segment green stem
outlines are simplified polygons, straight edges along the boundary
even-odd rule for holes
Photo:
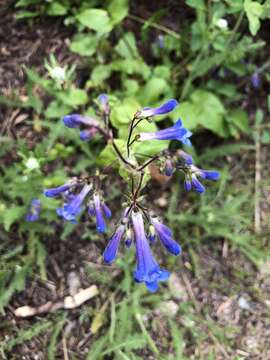
[[[158,24],[154,22],[149,22],[149,26],[150,26],[164,32],[165,33],[172,36],[177,39],[179,40],[180,39],[180,35],[174,31],[162,25]],[[142,24],[144,24],[149,21],[147,20],[142,18],[135,15],[131,15],[131,14],[127,17],[138,22]]]

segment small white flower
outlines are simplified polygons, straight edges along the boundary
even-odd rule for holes
[[[52,78],[61,82],[63,82],[65,80],[66,74],[65,68],[59,67],[61,66],[57,66],[55,67],[50,69],[50,74]]]
[[[222,30],[227,30],[228,28],[228,21],[226,19],[222,18],[218,19],[216,22],[216,26],[220,28]]]
[[[36,158],[32,157],[31,157],[26,161],[25,165],[27,169],[31,171],[37,169],[39,169],[40,166],[38,160]]]

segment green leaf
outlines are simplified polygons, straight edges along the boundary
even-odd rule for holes
[[[239,133],[239,131],[244,133],[248,133],[249,132],[248,117],[246,112],[241,109],[237,109],[229,112],[226,116],[226,120],[228,123],[230,131],[232,135],[238,137]]]
[[[218,97],[210,92],[203,90],[198,89],[191,94],[190,100],[182,103],[171,115],[174,120],[177,120],[180,116],[184,123],[184,126],[191,130],[199,127],[200,126],[210,130],[223,137],[227,136],[224,120],[224,116],[226,113],[225,109]]]
[[[112,144],[107,144],[106,146],[99,155],[97,159],[97,163],[100,165],[104,166],[111,165],[116,168],[119,166],[118,156],[113,147]],[[116,139],[114,140],[121,153],[125,156],[126,150],[126,141],[122,139]]]
[[[37,17],[39,14],[38,12],[30,11],[19,11],[16,15],[16,19],[18,20],[22,19],[31,18]]]
[[[69,105],[73,107],[86,104],[88,100],[88,97],[86,91],[81,89],[76,88],[72,88],[67,91],[59,93],[58,96],[58,97],[64,104]]]
[[[45,112],[45,117],[50,119],[53,118],[59,118],[67,114],[71,111],[71,107],[54,100],[54,101],[51,102]]]
[[[93,55],[96,51],[96,50],[98,43],[98,38],[96,35],[88,34],[78,34],[74,36],[70,45],[70,49],[74,52],[79,54],[83,56],[89,56]]]
[[[112,24],[114,25],[120,23],[128,14],[128,0],[111,0],[109,5],[108,8],[108,12],[110,13],[112,20]]]
[[[115,48],[115,51],[121,56],[126,59],[130,59],[139,57],[139,53],[137,48],[135,35],[133,33],[129,32],[122,37]]]
[[[158,154],[162,151],[168,148],[169,142],[170,141],[152,140],[151,141],[147,141],[135,143],[134,146],[134,153],[136,157],[138,159],[146,161],[147,160],[149,156],[154,156]],[[142,155],[147,155],[147,158],[146,156]]]
[[[3,215],[3,221],[4,229],[7,231],[9,231],[12,224],[16,222],[19,219],[21,219],[25,212],[25,208],[20,206],[15,206],[8,209],[6,209]]]
[[[161,95],[164,95],[169,89],[168,83],[162,78],[151,78],[143,88],[141,89],[139,97],[142,103],[149,106],[151,103],[155,102],[159,99],[160,99]]]
[[[57,2],[53,1],[55,2],[50,3],[48,8],[47,11],[48,15],[53,16],[59,16],[67,14],[68,8],[64,5],[59,2]]]
[[[110,21],[110,19],[106,10],[100,9],[96,9],[92,8],[94,9],[88,9],[84,10],[77,15],[76,14],[76,18],[80,23],[88,28],[93,30],[101,34],[110,32],[112,29],[112,25]]]
[[[109,65],[97,65],[94,69],[91,75],[91,85],[96,86],[102,85],[102,83],[110,77],[111,73],[111,69]]]
[[[260,27],[260,18],[263,14],[263,9],[264,11],[263,5],[256,1],[249,0],[245,0],[244,3],[244,9],[246,13],[249,23],[249,30],[254,37],[257,33]]]
[[[138,110],[141,108],[140,104],[133,98],[127,98],[123,100],[123,102],[116,105],[114,107],[111,114],[111,121],[114,127],[118,128],[122,125],[128,125],[131,121],[133,116],[136,112]]]
[[[204,0],[187,0],[185,1],[187,5],[194,8],[198,10],[203,10],[205,9],[205,5]]]
[[[36,4],[40,2],[40,0],[20,0],[16,2],[15,7],[25,7],[29,5],[33,5]]]

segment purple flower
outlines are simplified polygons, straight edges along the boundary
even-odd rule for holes
[[[87,141],[92,139],[95,134],[96,136],[97,130],[97,129],[92,127],[92,128],[87,129],[83,130],[80,131],[80,139],[83,141]]]
[[[155,233],[155,229],[153,225],[151,224],[149,227],[149,231],[148,238],[150,242],[151,243],[155,242],[155,237],[156,239]]]
[[[131,245],[132,243],[132,234],[130,229],[129,228],[126,230],[125,239],[125,244],[128,249]]]
[[[192,186],[195,190],[196,191],[199,193],[203,193],[205,192],[205,188],[197,178],[195,174],[192,174],[192,178],[191,182]]]
[[[140,133],[140,139],[141,141],[150,140],[177,140],[186,142],[188,140],[186,136],[186,135],[190,136],[188,130],[182,127],[182,121],[179,119],[175,124],[175,125],[169,128],[155,132]]]
[[[71,187],[75,184],[70,183],[66,183],[66,184],[53,188],[48,189],[44,190],[43,194],[47,197],[49,197],[53,198],[64,192],[65,192],[71,189]]]
[[[100,94],[98,98],[98,99],[100,106],[101,109],[106,115],[109,114],[110,110],[108,99],[108,96],[105,94]]]
[[[96,228],[99,233],[104,233],[106,230],[106,224],[103,215],[103,209],[101,203],[99,194],[94,194],[94,204],[95,208],[96,224]]]
[[[202,170],[193,165],[189,165],[187,169],[187,172],[185,180],[185,187],[186,191],[190,191],[193,187],[198,193],[203,193],[205,192],[205,188],[202,184],[198,179],[199,176],[202,179],[214,180],[215,181],[219,179],[220,175],[218,171]]]
[[[182,150],[178,150],[177,153],[178,157],[179,156],[184,160],[185,164],[190,165],[194,164],[193,163],[193,161],[192,156],[187,153],[186,152]]]
[[[192,174],[190,179],[189,174],[186,178],[184,184],[186,191],[190,191],[193,187],[194,188],[196,192],[200,193],[204,193],[205,192],[205,188],[197,178],[195,174]]]
[[[167,102],[156,108],[144,108],[144,109],[137,112],[136,115],[137,118],[141,118],[153,116],[157,115],[161,115],[166,114],[174,110],[174,109],[178,104],[177,100],[173,99],[171,99],[167,101]]]
[[[251,82],[252,84],[255,89],[258,89],[260,85],[260,78],[258,73],[256,72],[254,72],[251,77]]]
[[[167,250],[167,251],[176,256],[180,254],[181,252],[181,248],[179,244],[172,238],[172,231],[165,225],[160,222],[157,217],[151,217],[151,223],[152,223],[159,238],[162,244]]]
[[[137,212],[138,213],[132,212],[132,221],[134,230],[136,245],[136,250],[137,266],[134,272],[135,281],[140,282],[145,282],[146,286],[150,292],[155,292],[158,288],[158,282],[167,280],[170,274],[167,270],[164,270],[160,268],[153,256],[147,239],[145,235],[143,218],[141,213]]]
[[[96,120],[91,118],[87,116],[83,116],[79,114],[71,114],[63,117],[63,121],[65,125],[66,126],[70,128],[78,128],[82,125],[90,126],[91,127],[96,126],[100,125],[99,124]]]
[[[37,221],[39,219],[41,208],[41,201],[38,199],[32,199],[28,212],[25,217],[25,220],[31,222]]]
[[[102,209],[106,218],[109,218],[107,219],[111,218],[112,214],[110,208],[103,202],[101,206],[102,206]]]
[[[124,233],[125,229],[125,225],[124,224],[120,224],[122,225],[119,225],[112,237],[111,237],[109,242],[103,254],[103,257],[105,262],[110,264],[111,263],[114,261],[117,254],[119,245]]]
[[[203,179],[213,180],[215,181],[219,179],[220,177],[220,173],[218,171],[202,170],[201,169],[198,171],[198,175]]]
[[[165,163],[165,175],[169,177],[173,174],[174,169],[172,161],[169,159],[167,159]]]
[[[192,146],[192,144],[189,138],[192,136],[192,132],[191,132],[188,130],[186,130],[186,134],[181,138],[181,142],[185,145],[188,146]]]
[[[94,203],[92,202],[90,202],[88,206],[88,213],[90,217],[95,216],[95,210]]]
[[[110,218],[112,214],[111,215],[111,211],[107,205],[100,199],[100,195],[96,192],[93,197],[93,199],[88,205],[88,212],[89,216],[95,216],[96,218],[96,228],[99,233],[104,233],[106,230],[106,224],[104,219],[104,215],[106,218]]]
[[[74,197],[70,202],[64,204],[63,208],[58,208],[57,210],[57,214],[64,219],[71,222],[71,223],[75,223],[77,222],[76,218],[81,212],[83,203],[86,197],[89,193],[91,191],[92,187],[91,185],[84,185],[84,186],[79,194]]]
[[[160,49],[163,49],[164,47],[164,36],[161,34],[159,34],[157,38],[157,42]]]

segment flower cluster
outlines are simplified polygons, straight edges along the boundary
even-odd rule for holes
[[[144,283],[149,291],[153,292],[157,290],[159,282],[167,280],[170,274],[167,270],[161,268],[154,257],[151,249],[158,239],[162,246],[171,254],[177,257],[181,252],[181,246],[174,240],[172,231],[151,211],[145,207],[144,198],[140,194],[144,186],[145,169],[155,160],[167,176],[172,176],[175,171],[181,171],[184,175],[184,186],[187,191],[193,189],[199,193],[203,193],[206,189],[200,180],[218,180],[220,174],[216,171],[204,170],[197,167],[194,163],[192,156],[180,149],[173,151],[168,150],[152,157],[144,163],[129,161],[130,148],[134,142],[142,142],[152,140],[175,140],[187,146],[191,146],[190,138],[192,133],[184,127],[182,122],[179,118],[174,125],[168,128],[154,132],[142,132],[134,136],[133,131],[140,122],[155,116],[164,115],[174,110],[178,103],[174,98],[155,108],[146,107],[135,113],[131,122],[126,145],[127,152],[120,151],[113,137],[113,131],[110,121],[110,108],[107,95],[101,94],[98,98],[97,119],[79,114],[66,115],[62,120],[67,128],[80,129],[80,137],[82,141],[89,140],[99,132],[102,136],[105,142],[111,146],[120,163],[125,166],[132,186],[130,194],[121,218],[107,244],[103,256],[105,262],[111,264],[116,258],[121,241],[128,247],[135,246],[137,264],[134,273],[135,282]],[[71,223],[77,223],[78,219],[86,209],[89,217],[95,217],[97,233],[106,233],[106,219],[110,219],[112,214],[104,199],[101,187],[103,177],[107,176],[96,171],[95,175],[91,175],[86,178],[73,178],[60,186],[44,190],[44,195],[51,198],[62,197],[63,205],[55,210],[59,217]],[[34,221],[38,219],[41,206],[40,200],[34,199],[25,220]]]
[[[69,222],[73,223],[77,223],[78,216],[82,213],[85,208],[88,208],[88,212],[89,216],[95,216],[96,220],[96,228],[99,233],[104,233],[106,230],[106,224],[104,218],[111,218],[111,212],[109,208],[104,201],[101,192],[92,185],[96,182],[91,183],[87,180],[72,179],[72,180],[61,186],[54,188],[44,190],[44,195],[48,197],[56,197],[62,195],[64,199],[64,203],[62,207],[56,209],[58,216]]]
[[[125,236],[125,243],[128,248],[133,241],[135,244],[137,265],[133,275],[136,282],[144,282],[146,285],[149,291],[153,292],[157,290],[159,281],[163,281],[167,280],[170,274],[167,270],[161,269],[154,257],[150,248],[150,244],[154,242],[156,236],[158,237],[161,243],[166,249],[170,253],[174,255],[179,255],[181,251],[181,247],[172,237],[172,231],[155,216],[148,216],[146,217],[149,227],[147,236],[145,229],[145,225],[144,214],[140,211],[130,211],[126,210],[112,237],[111,237],[103,255],[104,261],[110,264],[115,260],[121,239]]]

